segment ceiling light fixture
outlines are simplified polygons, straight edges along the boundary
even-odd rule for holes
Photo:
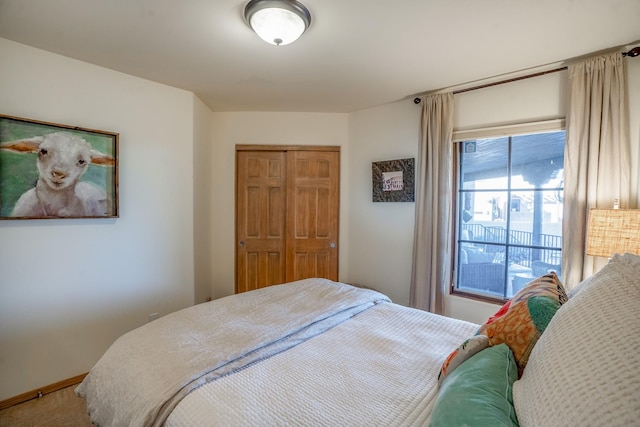
[[[267,42],[276,45],[285,45],[291,43],[299,38],[309,26],[311,22],[311,16],[309,10],[301,3],[295,0],[251,0],[246,6],[244,10],[244,16],[247,23],[256,33],[258,36]]]

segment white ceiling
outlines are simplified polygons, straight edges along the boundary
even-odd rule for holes
[[[213,111],[272,111],[349,112],[396,101],[415,94],[581,56],[597,51],[640,40],[640,0],[302,0],[312,13],[312,25],[298,41],[286,46],[273,46],[262,41],[245,24],[242,15],[246,0],[0,0],[0,37],[194,92]]]

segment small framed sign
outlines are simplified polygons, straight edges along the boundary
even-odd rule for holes
[[[372,174],[373,202],[415,202],[415,193],[414,158],[403,159],[375,162],[372,163]]]

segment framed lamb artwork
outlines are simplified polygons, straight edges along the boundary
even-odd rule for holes
[[[373,202],[415,202],[415,195],[414,158],[403,159],[375,162],[372,163],[372,176]]]
[[[118,133],[88,129],[9,116],[0,115],[0,219],[105,218],[118,218]]]

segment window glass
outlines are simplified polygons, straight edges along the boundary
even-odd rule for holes
[[[565,131],[557,131],[527,135],[459,141],[457,212],[456,278],[454,291],[501,299],[508,299],[531,280],[550,271],[555,271],[561,276],[562,211],[563,195],[563,164]]]

